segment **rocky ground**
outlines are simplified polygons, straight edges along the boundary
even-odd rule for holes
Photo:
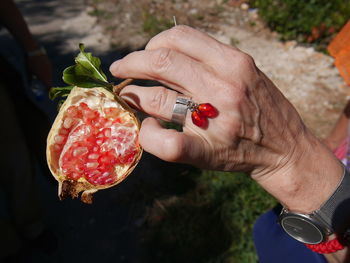
[[[175,0],[171,1],[149,0],[132,1],[128,0],[111,0],[101,1],[91,0],[87,12],[96,18],[96,22],[104,29],[104,35],[109,38],[111,48],[125,48],[138,49],[145,45],[151,36],[162,30],[174,26],[173,17],[175,16],[178,24],[186,24],[200,29],[210,34],[215,38],[227,44],[234,45],[253,56],[259,68],[268,75],[284,94],[295,106],[303,118],[307,126],[311,128],[318,136],[324,136],[328,133],[342,108],[346,100],[348,93],[346,86],[333,65],[333,60],[330,56],[315,51],[312,46],[302,46],[293,41],[283,43],[278,40],[278,35],[268,30],[259,18],[257,10],[251,8],[242,0],[232,0],[228,1],[218,0],[214,1],[206,0],[199,1],[191,0]]]
[[[236,46],[253,56],[259,68],[268,75],[284,94],[295,106],[308,126],[319,136],[324,136],[328,133],[342,108],[349,92],[333,64],[333,60],[330,56],[315,51],[312,46],[302,46],[293,41],[283,43],[278,40],[278,35],[268,30],[259,18],[257,10],[251,8],[243,0],[217,1],[174,0],[170,1],[152,0],[141,0],[137,1],[123,0],[88,0],[87,2],[81,1],[70,2],[66,5],[54,6],[55,1],[46,1],[45,6],[47,12],[52,11],[51,16],[46,18],[30,15],[30,8],[27,12],[32,31],[38,35],[42,41],[50,42],[55,38],[60,38],[60,43],[55,44],[62,54],[76,53],[78,43],[83,42],[88,48],[101,57],[106,68],[115,59],[132,50],[142,48],[153,35],[174,25],[173,16],[179,24],[186,24],[203,30],[222,42]],[[62,64],[57,67],[59,72],[66,66]],[[54,61],[56,56],[52,54]]]

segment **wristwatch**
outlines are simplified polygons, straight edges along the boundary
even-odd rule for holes
[[[285,208],[283,208],[278,219],[280,224],[287,234],[297,240],[307,244],[318,244],[327,240],[327,237],[334,233],[337,234],[338,239],[346,242],[349,238],[350,230],[350,174],[344,166],[344,174],[340,183],[335,191],[325,203],[317,210],[309,214],[305,214],[293,212]]]

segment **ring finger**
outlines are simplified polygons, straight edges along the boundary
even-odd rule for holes
[[[121,97],[128,102],[128,104],[148,114],[161,119],[168,121],[172,119],[173,108],[178,94],[176,91],[168,89],[164,87],[159,86],[153,87],[145,87],[133,85],[129,85],[122,90],[120,94]]]

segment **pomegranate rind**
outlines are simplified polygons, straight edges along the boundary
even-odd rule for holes
[[[113,187],[121,182],[131,173],[138,163],[142,154],[142,147],[137,142],[137,150],[132,164],[116,165],[114,169],[117,175],[117,179],[112,184],[98,185],[94,185],[90,183],[84,178],[79,178],[77,181],[69,179],[63,173],[58,165],[53,152],[52,147],[54,143],[54,138],[58,133],[60,128],[62,127],[64,115],[68,108],[73,105],[77,105],[82,102],[91,101],[98,107],[102,109],[105,103],[111,102],[115,105],[116,102],[121,110],[122,108],[123,117],[135,124],[136,133],[138,134],[140,127],[140,122],[136,117],[134,111],[119,97],[103,88],[97,87],[88,89],[84,88],[74,87],[65,101],[62,105],[58,114],[52,126],[47,138],[47,147],[46,152],[48,165],[52,174],[59,184],[58,193],[60,200],[62,200],[68,197],[77,198],[82,191],[81,200],[86,203],[92,203],[92,194],[102,189]]]

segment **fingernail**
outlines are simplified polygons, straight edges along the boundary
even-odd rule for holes
[[[123,100],[127,102],[127,104],[128,104],[133,107],[137,107],[138,104],[140,104],[136,102],[134,98],[133,98],[129,95],[124,94],[120,94],[120,96]]]
[[[111,73],[113,73],[117,71],[120,64],[120,60],[118,60],[116,61],[111,64],[109,69]]]

